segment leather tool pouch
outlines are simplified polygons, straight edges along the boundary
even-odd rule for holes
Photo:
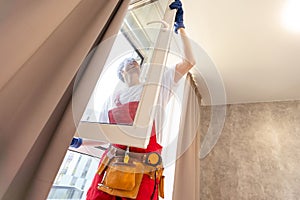
[[[165,176],[161,176],[161,177],[159,181],[159,186],[158,184],[159,188],[158,187],[159,191],[158,189],[159,192],[159,196],[162,198],[164,198],[164,180]]]
[[[124,163],[124,156],[116,156],[115,150],[112,146],[110,150],[106,155],[100,165],[97,172],[99,175],[103,175],[102,181],[98,185],[98,189],[111,195],[116,196],[129,198],[136,199],[144,174],[148,175],[151,179],[155,179],[158,184],[158,192],[160,197],[164,198],[164,181],[162,161],[161,156],[157,153],[153,152],[144,154],[145,159],[141,159],[140,153],[135,154],[133,153],[130,154],[130,158],[128,163]],[[123,150],[120,154],[124,154]]]
[[[110,160],[109,164],[105,167],[100,166],[99,169],[103,168],[104,169],[97,172],[101,174],[105,170],[103,178],[101,182],[98,186],[98,189],[107,193],[111,195],[136,199],[143,176],[143,164],[139,162],[123,163],[123,157],[115,157]]]

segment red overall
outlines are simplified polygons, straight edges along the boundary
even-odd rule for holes
[[[138,105],[138,102],[130,102],[126,104],[121,104],[116,108],[109,111],[109,117],[110,123],[115,124],[132,124],[135,116]],[[157,183],[155,187],[155,181],[151,179],[148,175],[144,175],[136,200],[150,200],[154,192],[153,200],[158,200],[158,192]],[[92,184],[88,191],[87,196],[87,200],[127,200],[127,198],[123,198],[110,195],[97,189],[98,183],[100,183],[102,179],[103,175],[95,174]],[[143,149],[134,147],[130,147],[130,152],[138,152],[142,153],[151,152],[161,152],[162,147],[156,141],[155,127],[153,124],[152,131],[150,141],[146,149]],[[113,145],[126,150],[126,147],[122,145],[117,145]],[[100,162],[101,164],[103,157]],[[105,152],[103,156],[106,154]]]

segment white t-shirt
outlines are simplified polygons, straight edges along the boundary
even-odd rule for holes
[[[122,90],[115,92],[106,102],[100,114],[99,121],[102,123],[107,123],[109,122],[108,115],[108,111],[113,108],[117,107],[117,102],[124,104],[135,101],[140,101],[140,99],[143,89],[143,84],[139,84],[134,86],[128,87]],[[165,69],[162,80],[162,84],[160,90],[159,98],[157,104],[160,107],[158,108],[161,112],[161,109],[165,108],[173,92],[171,91],[177,86],[174,81],[175,71],[175,67],[171,68],[165,68]],[[160,115],[164,113],[160,113],[159,111],[155,119],[161,121],[162,116]]]

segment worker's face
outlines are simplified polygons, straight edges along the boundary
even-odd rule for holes
[[[136,61],[132,61],[128,63],[127,64],[123,69],[122,74],[123,76],[125,81],[128,82],[132,82],[132,80],[137,79],[139,79],[140,73],[140,66]]]

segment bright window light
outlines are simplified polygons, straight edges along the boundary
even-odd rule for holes
[[[300,32],[300,0],[288,0],[283,10],[283,16],[282,20],[285,27],[291,31]]]

